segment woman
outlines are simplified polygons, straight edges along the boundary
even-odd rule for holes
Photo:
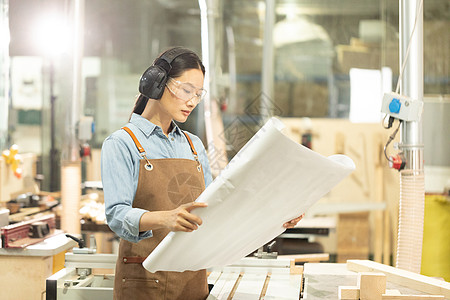
[[[192,111],[201,100],[206,92],[203,88],[205,69],[199,57],[193,52],[184,48],[176,47],[168,50],[159,56],[154,63],[141,77],[139,88],[140,93],[128,124],[108,137],[104,142],[102,149],[102,177],[108,226],[121,237],[116,268],[113,299],[205,299],[208,294],[206,271],[166,272],[149,273],[141,265],[144,260],[170,231],[194,231],[202,224],[202,220],[190,211],[194,209],[206,207],[204,203],[193,202],[212,180],[210,168],[204,147],[200,139],[192,134],[181,130],[174,121],[184,123]],[[299,217],[283,225],[287,228],[292,227],[302,218]]]

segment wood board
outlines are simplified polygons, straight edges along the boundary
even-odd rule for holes
[[[443,295],[448,298],[450,298],[450,283],[408,271],[385,265],[371,261],[365,260],[347,260],[347,269],[356,272],[381,272],[385,274],[388,281],[420,291],[435,295]]]

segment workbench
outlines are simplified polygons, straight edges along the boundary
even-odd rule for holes
[[[11,248],[0,248],[0,290],[2,300],[15,300],[20,299],[35,300],[41,300],[42,296],[45,292],[45,282],[47,277],[64,267],[64,255],[67,250],[77,245],[73,240],[67,238],[62,232],[39,243],[27,247],[23,249]]]
[[[246,257],[231,265],[223,267],[208,268],[208,284],[213,285],[207,300],[237,299],[241,300],[262,299],[296,300],[301,299],[315,300],[320,299],[339,299],[338,292],[340,286],[356,286],[359,272],[377,271],[386,273],[386,290],[395,290],[404,295],[422,295],[433,294],[446,295],[447,299],[450,292],[450,283],[365,260],[351,260],[347,264],[329,263],[318,263],[328,259],[328,254],[317,254],[315,255],[301,255],[279,256],[275,259],[261,259],[254,257]],[[114,269],[117,257],[113,254],[80,254],[66,253],[66,268],[61,270],[47,279],[47,300],[91,299],[104,300],[111,300],[113,296],[113,290],[114,274],[101,274],[90,272],[96,268],[107,269]],[[295,264],[309,261],[302,266]]]
[[[310,300],[339,299],[339,287],[356,287],[360,272],[378,271],[386,274],[386,293],[393,291],[398,293],[394,295],[420,295],[424,297],[428,295],[447,295],[445,299],[449,299],[448,294],[450,292],[449,283],[421,275],[365,260],[359,260],[350,261],[350,267],[345,263],[305,263],[303,267],[293,265],[287,257],[274,260],[243,259],[240,263],[213,271],[208,278],[208,282],[214,286],[207,300],[232,299],[305,299]]]
[[[339,299],[338,294],[339,286],[357,286],[358,272],[365,271],[372,271],[373,269],[369,267],[362,268],[358,271],[350,271],[346,263],[307,263],[304,265],[303,274],[304,282],[303,299],[311,300],[334,299]],[[413,284],[399,284],[399,280],[394,280],[387,274],[386,290],[397,290],[404,295],[429,295],[435,293],[427,293],[420,290],[420,285],[416,284],[418,290],[407,286],[415,285]],[[378,270],[376,269],[373,271],[378,271],[387,268],[394,270],[400,274],[404,272],[401,270],[369,261],[362,260],[360,264],[369,266],[372,264],[383,267]],[[417,282],[431,280],[439,282],[440,281],[418,274],[413,274],[418,278]],[[443,280],[442,285],[444,287],[450,285]],[[412,273],[406,271],[403,273]]]
[[[261,294],[267,299],[299,299],[302,279],[301,267],[295,265],[295,259],[289,258],[268,259],[244,258],[234,264],[224,267],[208,269],[208,283],[214,285],[207,300],[224,299],[260,299]],[[113,254],[80,254],[66,253],[66,267],[47,279],[47,300],[91,299],[104,300],[109,300],[113,298],[113,289],[114,275],[103,275],[92,272],[95,268],[108,269],[114,269],[117,257]],[[78,275],[83,271],[87,275]],[[315,257],[312,259],[324,259]]]
[[[214,268],[208,277],[208,284],[214,285],[207,300],[226,299],[299,299],[302,283],[302,267],[296,266],[293,259],[284,258],[270,259],[244,258],[235,264],[221,268]]]

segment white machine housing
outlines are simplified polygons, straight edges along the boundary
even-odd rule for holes
[[[418,100],[414,99],[392,92],[384,94],[383,98],[381,111],[397,119],[405,121],[420,121],[423,110],[423,101]]]
[[[46,281],[46,300],[72,300],[85,299],[108,300],[113,299],[113,291],[114,275],[98,275],[92,274],[92,269],[98,268],[101,269],[115,269],[117,255],[113,254],[80,254],[66,253],[65,258],[65,268],[50,276]]]

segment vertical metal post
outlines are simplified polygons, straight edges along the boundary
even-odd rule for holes
[[[198,119],[199,124],[205,124],[206,133],[206,137],[208,145],[214,143],[214,136],[212,131],[211,108],[211,104],[212,98],[216,96],[215,83],[215,77],[212,73],[215,67],[214,62],[215,55],[214,42],[214,21],[213,17],[214,3],[212,0],[199,0],[199,4],[201,20],[201,37],[202,57],[202,61],[205,66],[206,70],[204,81],[205,88],[208,92],[205,96],[203,103],[204,104],[199,106]],[[204,132],[199,131],[202,126],[197,125],[197,134],[203,137]]]
[[[274,87],[274,55],[273,32],[275,21],[275,0],[265,0],[265,17],[264,28],[263,45],[262,64],[261,85],[262,95],[261,93],[260,103],[261,125],[265,123],[272,114],[273,108],[274,95],[273,91]],[[259,254],[263,252],[263,246],[258,249]]]
[[[216,34],[220,34],[222,25],[218,17],[220,0],[199,0],[199,4],[201,17],[201,32],[202,54],[202,61],[206,68],[205,81],[205,86],[208,91],[204,100],[203,105],[199,106],[197,125],[199,135],[203,136],[205,127],[208,154],[211,159],[213,176],[217,176],[219,171],[223,169],[227,163],[226,154],[226,148],[225,141],[218,136],[223,133],[223,126],[221,116],[221,112],[218,106],[217,71],[217,66],[220,66],[220,53],[215,52],[222,48],[216,44],[216,41],[221,41],[221,38],[216,37]],[[216,158],[225,158],[219,160]]]
[[[423,14],[423,10],[418,10],[420,0],[401,0],[400,9],[400,64],[401,66],[406,58],[407,60],[403,74],[401,84],[401,93],[414,99],[423,100]],[[418,122],[403,122],[401,130],[401,141],[407,160],[406,168],[414,170],[423,170],[423,148],[422,121]],[[405,57],[409,41],[411,43],[409,57]],[[417,22],[413,36],[411,38],[411,33],[413,29],[415,21]]]
[[[275,0],[266,0],[265,14],[264,33],[263,43],[262,76],[261,75],[262,80],[261,84],[262,90],[262,94],[260,106],[261,115],[263,118],[267,118],[271,116],[273,110],[274,92],[274,53],[273,34],[273,30],[275,22]],[[264,122],[267,120],[261,120]]]
[[[80,117],[82,103],[81,98],[81,83],[82,77],[81,73],[84,43],[84,10],[85,4],[84,0],[75,0],[74,15],[74,35],[73,58],[73,79],[72,98],[68,123],[69,134],[70,138],[69,143],[69,148],[64,159],[71,161],[79,161],[79,147],[76,132],[76,127]]]
[[[236,62],[235,39],[233,29],[231,25],[227,25],[225,29],[227,42],[228,58],[228,63],[230,83],[230,87],[229,100],[228,110],[233,113],[236,113],[237,109],[237,77]]]
[[[0,110],[0,152],[5,149],[7,145],[8,135],[8,123],[9,101],[9,44],[10,38],[8,17],[9,13],[9,0],[0,0],[0,31],[1,35],[0,44]]]
[[[79,213],[79,205],[81,198],[81,164],[79,154],[79,148],[76,128],[80,118],[81,100],[81,73],[83,53],[84,23],[84,0],[74,0],[74,36],[73,59],[73,79],[72,100],[68,109],[68,119],[66,124],[66,128],[68,137],[67,144],[63,150],[61,170],[61,190],[62,208],[61,229],[72,234],[80,234],[81,228]]]
[[[422,126],[422,121],[417,122],[403,122],[401,130],[401,142],[399,146],[404,155],[406,162],[406,168],[401,171],[400,178],[399,228],[396,267],[419,273],[421,266],[421,262],[423,235],[424,203],[425,194],[424,179],[424,172]],[[401,80],[400,93],[423,102],[423,17],[422,0],[400,0],[400,67],[406,61]],[[411,43],[408,58],[406,55],[409,42]]]
[[[51,141],[50,148],[50,191],[55,192],[58,186],[57,182],[58,174],[59,157],[58,150],[56,146],[56,136],[55,119],[56,101],[57,97],[54,91],[55,80],[54,76],[55,74],[54,58],[50,56],[49,61],[49,72],[50,106],[50,137]]]

